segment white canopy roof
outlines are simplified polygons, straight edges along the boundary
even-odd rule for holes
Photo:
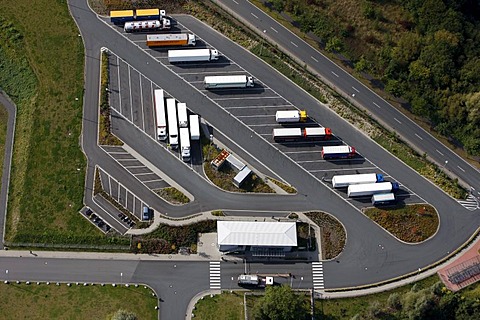
[[[297,241],[296,222],[262,222],[240,221],[217,221],[218,245],[241,245],[264,246],[297,246]]]

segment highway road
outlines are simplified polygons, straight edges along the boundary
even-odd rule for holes
[[[363,108],[415,147],[439,165],[456,176],[468,186],[473,188],[477,197],[480,189],[480,171],[461,158],[454,152],[379,96],[304,41],[277,22],[249,1],[245,0],[211,0],[226,9],[248,25],[259,34],[280,47],[284,51],[318,75],[336,91],[341,93],[356,105]]]

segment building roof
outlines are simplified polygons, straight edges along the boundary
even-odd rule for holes
[[[297,241],[296,222],[262,222],[240,221],[217,221],[218,245],[241,245],[264,246],[297,246]]]

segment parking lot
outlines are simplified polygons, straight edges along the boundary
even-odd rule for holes
[[[399,181],[401,190],[397,194],[398,201],[406,203],[421,203],[425,201],[402,185],[400,180],[383,171],[361,154],[362,150],[357,150],[358,154],[355,158],[347,160],[322,160],[321,151],[323,146],[343,145],[342,141],[335,136],[335,128],[331,128],[334,136],[330,139],[323,141],[303,141],[278,143],[273,140],[272,133],[273,129],[283,127],[275,121],[275,111],[286,110],[298,110],[302,107],[295,106],[286,99],[263,83],[260,79],[255,79],[255,86],[250,88],[215,90],[204,90],[203,80],[206,75],[248,75],[249,73],[240,66],[232,59],[221,54],[221,48],[216,48],[221,55],[218,61],[187,63],[189,64],[170,64],[167,58],[168,48],[157,48],[151,49],[146,46],[146,33],[126,34],[120,27],[112,26],[133,42],[209,98],[215,103],[251,129],[316,178],[331,187],[331,179],[334,175],[345,174],[370,173],[382,173],[387,181]],[[111,59],[111,105],[135,125],[145,131],[147,135],[154,138],[154,120],[152,96],[153,89],[157,86],[137,72],[120,58],[112,54]],[[334,190],[341,196],[359,208],[370,204],[370,197],[347,198],[346,190]],[[322,127],[322,123],[310,118],[306,123],[289,125],[288,127]],[[196,48],[211,47],[197,35],[197,44]],[[178,24],[174,32],[185,32],[194,33]]]

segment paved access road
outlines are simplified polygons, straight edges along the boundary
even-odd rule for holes
[[[417,148],[425,153],[438,164],[448,170],[475,190],[480,190],[480,171],[472,166],[395,108],[319,52],[247,0],[213,0],[251,26],[285,51],[300,61],[302,65],[306,65],[334,88],[337,92],[341,92],[357,105],[361,106]]]

